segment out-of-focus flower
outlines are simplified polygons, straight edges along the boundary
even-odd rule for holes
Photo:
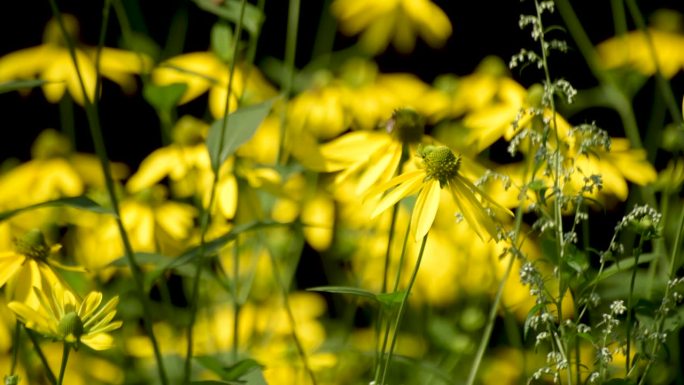
[[[229,73],[229,66],[223,62],[211,52],[194,52],[176,56],[160,64],[152,73],[153,82],[160,85],[167,85],[177,83],[187,84],[187,89],[178,103],[182,104],[186,103],[209,91],[209,107],[213,116],[217,118],[224,115],[226,102]],[[236,65],[231,86],[229,112],[236,110],[239,102],[243,104],[253,104],[276,96],[276,91],[265,79],[255,67],[247,68],[243,65]]]
[[[94,155],[73,153],[67,139],[55,130],[49,129],[42,131],[31,148],[32,160],[21,165],[0,176],[0,207],[14,208],[42,202],[67,196],[77,196],[83,193],[86,186],[104,187],[104,179],[99,160]],[[114,179],[121,179],[128,173],[125,165],[118,163],[112,163],[112,171]]]
[[[597,48],[602,64],[607,68],[630,67],[647,76],[655,75],[656,69],[654,58],[646,36],[642,30],[628,32],[623,36],[616,36],[599,44]],[[652,41],[659,69],[664,77],[671,78],[684,68],[684,35],[672,32],[649,28],[648,32]]]
[[[78,65],[77,71],[56,20],[48,21],[44,36],[44,44],[12,53],[0,58],[0,83],[16,79],[30,79],[36,76],[48,82],[42,86],[46,99],[52,103],[58,103],[66,89],[76,102],[83,105],[84,98],[79,79],[79,71],[89,99],[93,100],[95,96],[96,76],[96,47],[77,47],[75,52]],[[144,54],[106,47],[101,47],[99,69],[102,76],[111,80],[118,84],[127,92],[135,91],[136,84],[132,75],[148,71],[151,67],[151,59]],[[64,14],[62,17],[71,39],[75,40],[79,29],[77,20],[73,16]]]
[[[378,203],[373,213],[374,217],[395,204],[405,197],[418,192],[419,194],[414,207],[411,222],[413,236],[416,241],[421,240],[429,231],[435,218],[439,206],[441,191],[445,189],[450,192],[461,213],[470,226],[481,239],[485,239],[485,234],[494,239],[498,239],[498,230],[496,222],[485,206],[499,208],[511,215],[510,211],[500,206],[460,173],[461,157],[455,155],[447,146],[435,146],[429,145],[420,150],[419,154],[423,161],[423,168],[404,173],[370,191],[368,196],[379,195],[389,191]]]
[[[100,307],[103,297],[101,292],[90,292],[83,301],[60,284],[53,284],[45,282],[40,290],[36,290],[40,304],[37,310],[21,302],[12,302],[8,305],[26,327],[50,338],[72,344],[77,348],[82,343],[95,350],[104,350],[113,346],[114,342],[113,337],[107,333],[122,326],[122,321],[112,321],[116,313],[116,307],[118,303],[118,296],[111,299],[104,306]]]
[[[596,191],[595,196],[601,194],[614,196],[623,201],[627,199],[628,189],[627,181],[643,186],[656,181],[657,175],[654,167],[646,159],[647,155],[645,150],[630,148],[629,140],[625,138],[611,138],[610,150],[594,151],[587,154],[577,154],[574,159],[574,166],[577,171],[573,175],[571,182],[574,190],[580,191],[585,182],[585,178],[589,178],[593,175],[600,175],[602,182],[602,191]]]
[[[351,35],[362,33],[360,40],[361,45],[370,52],[376,54],[385,50],[390,41],[402,53],[412,52],[418,35],[434,48],[442,47],[452,32],[452,27],[448,17],[441,9],[429,0],[380,0],[376,1],[354,0],[335,0],[331,6],[332,13],[339,19],[341,30],[345,33]]]

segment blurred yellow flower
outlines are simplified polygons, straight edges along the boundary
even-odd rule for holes
[[[229,72],[229,67],[211,52],[194,52],[180,55],[167,60],[160,64],[152,73],[153,82],[160,85],[168,85],[176,83],[186,84],[187,88],[178,104],[184,104],[209,91],[209,108],[213,116],[217,118],[223,116],[228,95],[227,91]],[[236,110],[239,102],[249,104],[260,102],[275,96],[277,91],[270,85],[256,68],[247,69],[242,65],[236,65],[231,86],[229,112]]]
[[[34,47],[23,49],[0,58],[0,83],[17,79],[31,79],[37,76],[47,82],[42,87],[47,100],[51,103],[58,103],[66,89],[76,102],[83,105],[84,99],[78,75],[71,56],[54,18],[46,26],[44,44]],[[122,87],[124,91],[131,92],[135,90],[136,84],[134,79],[131,75],[148,71],[151,67],[151,59],[144,54],[106,47],[101,47],[99,69],[102,76],[113,81]],[[89,47],[76,47],[76,55],[79,71],[89,99],[93,100],[95,96],[96,76],[96,49]],[[63,18],[67,29],[72,39],[76,37],[78,30],[78,22],[73,16],[64,14]]]
[[[53,129],[48,129],[41,132],[33,144],[31,151],[33,159],[14,168],[4,174],[0,175],[0,207],[14,208],[42,202],[68,196],[77,196],[82,194],[87,186],[104,187],[104,179],[100,163],[95,155],[74,153],[68,140],[61,134]],[[119,163],[111,163],[112,171],[114,179],[122,179],[127,173],[127,167]]]
[[[456,155],[447,146],[435,146],[429,145],[419,150],[419,155],[423,160],[424,168],[407,172],[369,191],[368,196],[377,196],[389,191],[378,203],[372,215],[375,217],[407,196],[419,192],[418,197],[414,206],[411,221],[412,233],[416,241],[421,240],[429,231],[434,221],[440,201],[441,190],[445,188],[449,191],[460,212],[470,226],[481,239],[485,240],[485,234],[494,239],[499,239],[497,223],[485,206],[491,206],[501,209],[512,216],[510,211],[500,206],[460,173],[461,157]],[[478,200],[479,195],[482,201]]]
[[[436,48],[442,47],[452,32],[452,27],[448,17],[441,9],[429,0],[379,0],[375,1],[357,0],[335,0],[331,6],[331,10],[340,22],[340,27],[343,32],[350,35],[362,33],[360,43],[365,49],[374,54],[384,51],[391,40],[396,49],[404,54],[413,51],[417,35],[423,38],[431,47]]]
[[[656,70],[655,62],[645,34],[641,30],[629,32],[623,36],[617,36],[600,43],[597,48],[602,64],[607,68],[630,67],[643,74],[649,76],[655,74]],[[684,68],[684,35],[672,32],[649,28],[649,34],[652,40],[658,65],[664,77],[671,78]]]
[[[90,292],[83,301],[60,284],[52,284],[45,282],[41,290],[36,290],[40,303],[38,308],[34,309],[21,302],[11,302],[8,306],[25,326],[47,337],[73,345],[76,349],[82,343],[95,350],[104,350],[113,346],[114,342],[113,337],[107,333],[122,326],[122,321],[112,321],[116,313],[116,307],[118,303],[118,296],[111,299],[104,306],[100,307],[103,297],[101,292]]]

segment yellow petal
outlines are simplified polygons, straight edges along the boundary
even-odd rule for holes
[[[97,308],[100,304],[102,300],[102,293],[98,292],[90,292],[87,296],[82,303],[78,312],[79,317],[84,321],[88,319]]]
[[[179,161],[179,154],[176,146],[170,146],[155,150],[143,160],[138,170],[129,180],[126,185],[128,191],[135,192],[151,186],[155,184],[167,176],[176,168],[180,166]]]
[[[114,344],[114,340],[112,336],[108,334],[104,333],[99,333],[92,335],[85,335],[81,337],[81,342],[89,347],[94,350],[105,350],[111,348]]]
[[[304,234],[308,242],[315,250],[320,251],[326,250],[330,246],[333,236],[335,205],[331,198],[318,192],[313,198],[306,201],[303,206],[301,214],[302,220],[305,225],[304,230]]]
[[[418,190],[421,186],[425,177],[425,172],[422,170],[416,170],[399,176],[391,180],[386,184],[390,187],[394,185],[398,185],[383,197],[377,205],[370,218],[374,218],[407,196],[412,194]]]
[[[488,234],[492,238],[496,238],[497,233],[495,224],[482,205],[477,199],[474,194],[464,182],[463,178],[459,176],[450,182],[449,185],[453,198],[461,213],[471,228],[483,241],[488,241],[484,234]]]
[[[412,221],[414,228],[414,238],[416,242],[420,241],[429,231],[433,223],[439,206],[441,189],[439,182],[435,180],[431,180],[426,182],[418,196],[417,200],[414,206],[412,216]]]
[[[0,258],[0,287],[4,286],[8,279],[14,275],[19,269],[24,262],[26,258],[22,255],[11,252],[4,256]]]
[[[359,179],[355,192],[359,195],[361,195],[373,185],[379,181],[384,182],[382,179],[386,176],[385,181],[393,176],[397,168],[401,158],[402,151],[400,142],[392,142],[390,146],[386,150],[386,152],[382,152],[380,159],[374,159],[370,162],[371,164],[364,172]]]

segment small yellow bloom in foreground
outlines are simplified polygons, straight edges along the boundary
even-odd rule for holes
[[[496,203],[471,182],[459,173],[461,162],[461,157],[456,155],[446,146],[433,146],[429,145],[420,150],[419,154],[424,161],[424,168],[407,172],[372,190],[369,195],[378,195],[391,189],[378,203],[372,215],[375,217],[405,197],[414,193],[419,192],[413,211],[411,222],[412,232],[417,242],[424,237],[430,229],[437,213],[442,188],[447,188],[466,221],[480,238],[484,240],[487,233],[491,238],[498,239],[498,231],[496,223],[477,195],[494,206],[512,215],[510,211],[505,209]]]
[[[430,46],[437,48],[443,45],[452,32],[452,26],[446,14],[437,6],[428,0],[335,0],[331,6],[332,13],[339,19],[341,30],[348,35],[357,34],[363,31],[360,42],[362,46],[372,53],[379,53],[385,50],[390,40],[400,52],[407,53],[413,50],[415,43],[416,35],[420,35]]]
[[[15,250],[6,250],[0,251],[0,287],[7,285],[7,292],[11,299],[23,301],[31,305],[38,303],[34,293],[34,289],[40,289],[45,282],[56,283],[58,278],[52,270],[49,264],[53,262],[48,259],[50,254],[60,249],[60,245],[47,246],[42,232],[36,228],[27,232],[21,237],[15,240]]]
[[[34,309],[21,302],[11,302],[8,306],[25,326],[47,337],[73,344],[77,349],[80,342],[95,350],[104,350],[113,346],[113,338],[107,332],[117,329],[122,326],[122,321],[112,321],[116,313],[116,307],[118,303],[118,296],[111,299],[104,306],[100,307],[103,295],[99,292],[90,292],[84,300],[80,300],[72,292],[58,284],[51,285],[46,283],[41,290],[35,290],[40,302],[39,309]]]

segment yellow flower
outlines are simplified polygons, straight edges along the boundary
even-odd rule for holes
[[[656,68],[654,59],[645,34],[641,30],[629,32],[623,36],[617,36],[598,44],[597,49],[602,63],[607,68],[630,67],[643,74],[649,76],[655,74]],[[664,77],[671,78],[684,68],[684,35],[650,28],[649,32],[659,67]]]
[[[461,157],[456,155],[448,147],[427,145],[418,152],[423,161],[424,168],[407,172],[370,191],[369,196],[382,194],[385,190],[390,190],[378,203],[372,215],[375,217],[405,197],[418,192],[418,196],[413,211],[411,221],[412,233],[416,241],[422,239],[430,230],[436,215],[440,200],[441,191],[444,187],[450,192],[453,199],[466,221],[479,237],[484,240],[486,233],[490,238],[498,239],[498,229],[495,221],[487,210],[483,201],[512,215],[510,211],[500,206],[493,201],[471,182],[460,173]],[[481,201],[476,197],[480,195]]]
[[[187,88],[179,103],[184,104],[209,91],[209,107],[213,116],[218,118],[224,115],[226,101],[229,72],[229,67],[211,52],[193,52],[174,57],[162,63],[152,73],[152,79],[155,84],[166,85],[177,83],[186,83]],[[275,96],[277,91],[267,82],[256,68],[246,69],[239,65],[235,67],[231,89],[229,108],[229,113],[237,109],[238,101],[242,98],[241,102],[251,104],[262,101]]]
[[[108,301],[104,306],[100,307],[103,296],[101,292],[90,292],[83,301],[60,284],[48,284],[46,281],[41,290],[36,290],[40,303],[38,309],[34,309],[21,302],[11,302],[8,306],[25,326],[49,338],[73,344],[76,349],[82,343],[95,350],[104,350],[113,346],[114,340],[107,332],[117,329],[122,326],[122,321],[112,321],[116,313],[116,307],[119,300],[117,296]]]
[[[396,49],[404,54],[413,50],[415,44],[416,36],[420,35],[429,45],[435,48],[441,47],[452,32],[452,27],[448,17],[440,8],[428,0],[379,0],[375,1],[357,0],[335,0],[331,6],[331,10],[340,22],[340,27],[343,32],[350,35],[362,33],[360,44],[370,52],[376,54],[384,51],[391,40]]]
[[[14,52],[0,58],[0,83],[18,79],[30,79],[37,76],[48,82],[42,86],[46,99],[52,103],[57,103],[67,89],[76,102],[82,105],[84,100],[78,74],[68,49],[61,36],[60,31],[55,20],[51,20],[46,27],[44,44]],[[131,75],[141,73],[151,67],[151,59],[145,55],[118,49],[103,47],[100,53],[100,72],[102,76],[111,80],[120,85],[125,91],[129,92],[135,89],[135,81]],[[96,83],[95,48],[77,47],[75,52],[80,73],[90,100],[94,100]],[[77,20],[72,15],[63,15],[67,29],[72,37],[76,36],[78,28]]]
[[[60,249],[61,245],[48,246],[42,232],[36,228],[24,234],[21,238],[15,240],[15,249],[0,251],[0,287],[7,285],[7,292],[12,299],[26,302],[31,305],[38,303],[34,292],[34,288],[40,289],[46,282],[55,283],[60,280],[51,269],[50,264],[58,264],[49,259],[50,254]]]
[[[647,155],[645,149],[632,149],[627,138],[611,138],[610,151],[594,151],[585,155],[579,153],[574,160],[574,167],[578,172],[573,173],[573,177],[571,181],[573,188],[579,191],[584,183],[584,178],[593,175],[601,175],[603,189],[599,192],[603,195],[613,195],[622,201],[626,200],[628,195],[628,188],[627,181],[643,186],[656,181],[657,175],[655,168],[646,160]]]
[[[47,129],[40,134],[33,144],[31,151],[33,159],[16,167],[8,172],[0,176],[0,207],[14,208],[42,202],[67,196],[77,196],[82,194],[86,186],[104,187],[104,179],[99,160],[94,155],[73,153],[69,142],[63,135],[52,129]],[[125,165],[113,162],[112,169],[114,179],[120,179],[128,173]]]

